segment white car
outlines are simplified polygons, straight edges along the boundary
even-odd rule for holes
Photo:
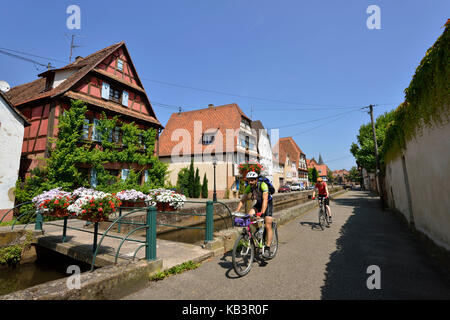
[[[300,184],[293,184],[290,186],[290,190],[293,191],[301,191],[301,187]]]

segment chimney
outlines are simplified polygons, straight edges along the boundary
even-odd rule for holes
[[[208,104],[209,109],[210,108],[214,107],[214,105],[212,104]]]

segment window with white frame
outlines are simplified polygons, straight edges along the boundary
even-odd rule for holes
[[[215,138],[214,134],[203,134],[202,140],[202,144],[205,145],[209,145],[213,143],[214,142],[214,138]]]
[[[117,68],[121,71],[123,71],[123,60],[119,59],[117,61]]]

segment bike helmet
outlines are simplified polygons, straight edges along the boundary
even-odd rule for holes
[[[256,173],[257,172],[251,171],[247,173],[246,178],[249,179],[256,179],[258,178],[258,174]]]

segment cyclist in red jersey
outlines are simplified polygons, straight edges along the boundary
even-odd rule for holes
[[[329,204],[329,193],[328,188],[326,182],[323,182],[323,179],[319,177],[315,186],[312,197],[314,200],[316,190],[317,188],[319,196],[323,196],[326,197],[325,200],[325,204],[327,211],[328,209],[328,213],[330,220],[331,221],[332,221],[331,216],[331,212]]]

